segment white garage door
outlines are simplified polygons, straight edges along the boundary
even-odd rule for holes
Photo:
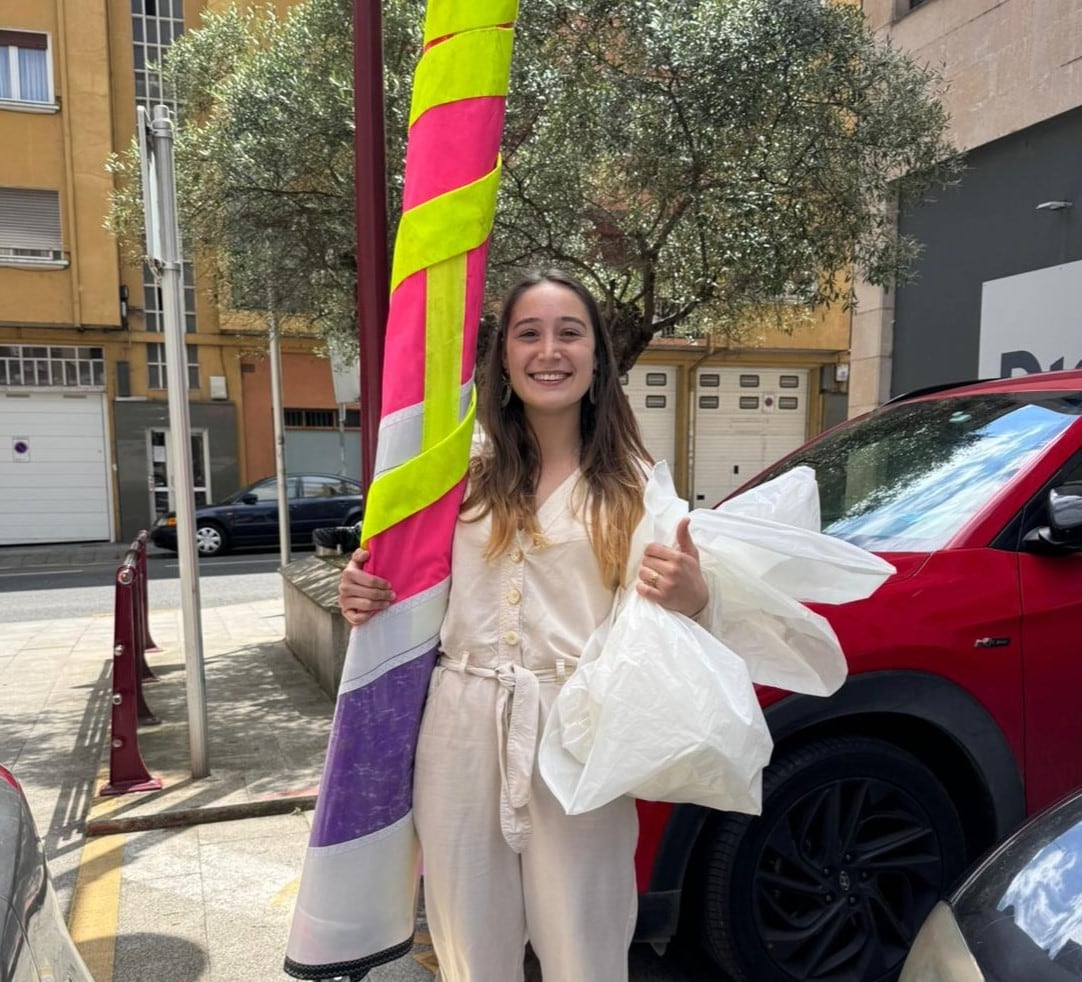
[[[111,540],[109,488],[104,394],[97,392],[75,393],[35,390],[0,393],[0,517],[0,545],[103,540]]]
[[[646,448],[656,461],[664,460],[668,462],[671,469],[674,464],[677,379],[677,370],[675,366],[643,366],[635,365],[626,376],[625,390],[641,431]]]
[[[693,469],[694,505],[711,507],[764,468],[798,447],[806,440],[808,376],[807,370],[721,367],[710,367],[697,370],[694,413],[695,436]]]

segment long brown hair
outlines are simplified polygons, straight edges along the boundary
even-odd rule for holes
[[[643,444],[638,424],[620,383],[612,342],[595,299],[581,283],[556,269],[525,276],[511,288],[504,300],[496,332],[478,376],[478,417],[489,440],[484,450],[471,463],[469,492],[462,509],[465,520],[476,521],[491,513],[492,530],[484,558],[492,560],[509,549],[519,528],[540,540],[542,534],[537,521],[535,494],[541,466],[540,449],[520,398],[512,392],[506,406],[500,405],[504,387],[502,360],[513,305],[532,287],[548,282],[571,290],[587,309],[595,343],[596,375],[592,386],[593,398],[583,398],[580,409],[581,469],[589,512],[586,518],[591,544],[604,581],[613,589],[622,582],[633,531],[643,513],[644,464],[653,461]]]

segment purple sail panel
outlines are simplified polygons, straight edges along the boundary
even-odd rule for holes
[[[421,713],[436,654],[435,646],[429,652],[391,670],[369,684],[339,696],[312,832],[310,846],[319,847],[360,839],[403,818],[411,809],[413,762]]]

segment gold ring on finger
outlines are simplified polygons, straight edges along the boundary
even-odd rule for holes
[[[655,588],[660,579],[660,573],[656,570],[651,569],[648,578],[649,585]]]

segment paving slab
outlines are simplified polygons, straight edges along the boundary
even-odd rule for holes
[[[145,684],[146,702],[162,723],[138,729],[139,751],[150,773],[162,779],[161,791],[102,798],[98,792],[108,779],[113,627],[111,615],[5,623],[0,634],[0,759],[19,775],[45,844],[57,892],[97,982],[201,982],[244,978],[285,979],[282,966],[334,705],[283,642],[282,602],[277,599],[201,611],[211,775],[192,778],[182,620],[179,610],[150,610],[149,630],[159,649],[146,657],[158,680]],[[433,974],[409,955],[370,974],[372,982],[431,982]],[[53,546],[30,549],[0,549],[0,568],[48,566]],[[126,543],[69,549],[62,562],[121,559]],[[422,933],[414,954],[423,959],[430,950]],[[86,836],[96,823],[105,834]]]

